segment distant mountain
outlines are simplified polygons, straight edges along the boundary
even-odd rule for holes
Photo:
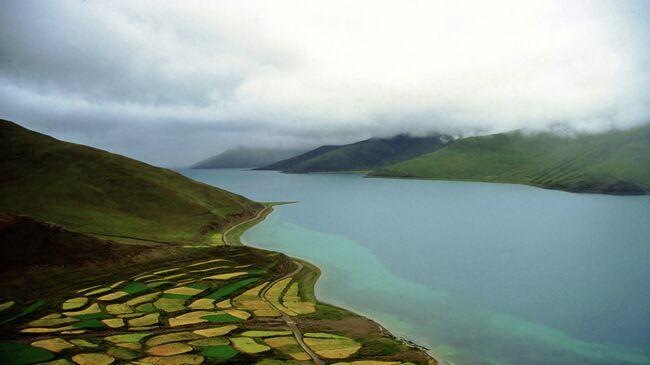
[[[351,144],[339,146],[323,146],[293,158],[259,168],[261,170],[280,170],[284,172],[298,173],[342,171],[362,171],[375,169],[390,164],[409,159],[419,155],[437,150],[445,146],[450,138],[440,135],[425,137],[412,137],[405,135],[400,135],[390,138],[373,138]]]
[[[227,150],[217,155],[199,162],[191,166],[191,168],[198,169],[244,168],[250,168],[264,166],[302,154],[307,149],[287,148],[262,148],[239,147]]]
[[[262,167],[256,168],[256,170],[277,170],[286,171],[290,169],[295,166],[299,165],[308,161],[316,158],[331,151],[334,151],[342,146],[338,146],[328,145],[326,146],[322,146],[297,156]]]
[[[174,243],[193,243],[208,240],[207,234],[254,214],[263,207],[258,204],[238,195],[189,179],[173,171],[152,166],[138,161],[90,147],[61,141],[24,128],[12,122],[0,119],[0,211],[31,216],[40,221],[57,224],[71,231],[113,237],[122,237]]]
[[[409,177],[448,180],[463,180],[528,184],[548,188],[579,192],[592,192],[618,194],[642,194],[650,192],[650,124],[625,131],[611,131],[607,133],[564,137],[549,133],[529,134],[514,132],[460,139],[437,151],[373,171],[369,176]]]

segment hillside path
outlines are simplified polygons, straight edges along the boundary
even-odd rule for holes
[[[296,269],[280,278],[277,279],[265,286],[259,294],[262,300],[278,310],[281,314],[282,318],[293,333],[296,340],[303,349],[312,359],[316,365],[325,365],[325,363],[303,340],[303,335],[296,323],[292,318],[274,305],[271,301],[266,298],[266,295],[269,289],[278,282],[282,280],[295,275],[303,269],[303,265],[301,263],[293,261],[298,267]]]
[[[228,241],[228,236],[230,232],[239,227],[242,225],[249,223],[258,219],[266,212],[271,208],[267,206],[266,207],[258,212],[257,215],[249,219],[239,223],[234,226],[230,227],[229,229],[224,232],[222,237],[225,246],[231,246],[231,245]]]

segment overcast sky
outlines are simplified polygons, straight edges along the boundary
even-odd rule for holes
[[[418,134],[436,132],[463,134],[496,132],[517,129],[571,128],[583,131],[598,131],[613,127],[624,128],[650,121],[650,1],[383,1],[267,1],[82,1],[46,1],[0,0],[0,118],[13,120],[25,126],[67,140],[92,145],[160,165],[184,166],[236,145],[288,145],[314,146],[325,143],[345,143],[373,136],[385,136],[404,132]]]

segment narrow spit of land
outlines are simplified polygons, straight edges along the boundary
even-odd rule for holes
[[[316,365],[324,365],[325,363],[304,341],[304,336],[294,320],[290,316],[275,305],[272,300],[269,300],[266,295],[269,290],[275,285],[288,278],[292,278],[301,271],[305,267],[300,262],[292,261],[297,266],[294,270],[266,285],[259,293],[259,297],[271,307],[277,309],[280,313],[283,320],[292,332],[295,339],[300,346],[309,356]],[[272,205],[266,205],[263,209],[258,212],[255,216],[228,229],[223,235],[223,240],[225,245],[229,246],[235,244],[228,239],[232,233],[241,227],[248,225],[253,225],[261,220],[273,211]],[[236,243],[239,245],[243,244],[238,240],[238,235]]]
[[[259,293],[259,297],[270,306],[278,310],[281,314],[283,320],[292,332],[295,339],[300,346],[309,356],[316,365],[324,365],[325,363],[304,341],[304,336],[294,320],[290,316],[275,305],[267,296],[267,292],[275,285],[288,278],[292,278],[300,272],[305,266],[299,262],[293,261],[296,266],[294,270],[266,285]],[[241,233],[234,239],[229,240],[229,236],[234,232],[241,227],[251,226],[263,220],[266,216],[272,212],[273,208],[272,204],[266,204],[264,208],[258,212],[255,216],[228,229],[223,235],[223,240],[225,245],[229,246],[234,244],[238,245],[242,245],[240,239]]]
[[[241,235],[246,228],[249,228],[255,224],[262,221],[264,217],[271,213],[273,209],[273,204],[265,204],[264,208],[259,211],[255,216],[247,220],[241,222],[227,229],[223,234],[223,243],[227,246],[242,245],[240,238]]]

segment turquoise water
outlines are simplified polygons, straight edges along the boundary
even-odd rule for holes
[[[452,364],[650,364],[650,197],[621,197],[553,191],[517,185],[384,179],[369,179],[353,174],[326,174],[292,175],[269,172],[226,170],[181,170],[188,176],[263,201],[301,201],[296,204],[281,206],[265,221],[247,232],[242,239],[252,245],[280,251],[309,260],[324,270],[316,288],[318,297],[327,302],[348,308],[377,320],[394,333],[430,348],[432,354]]]

